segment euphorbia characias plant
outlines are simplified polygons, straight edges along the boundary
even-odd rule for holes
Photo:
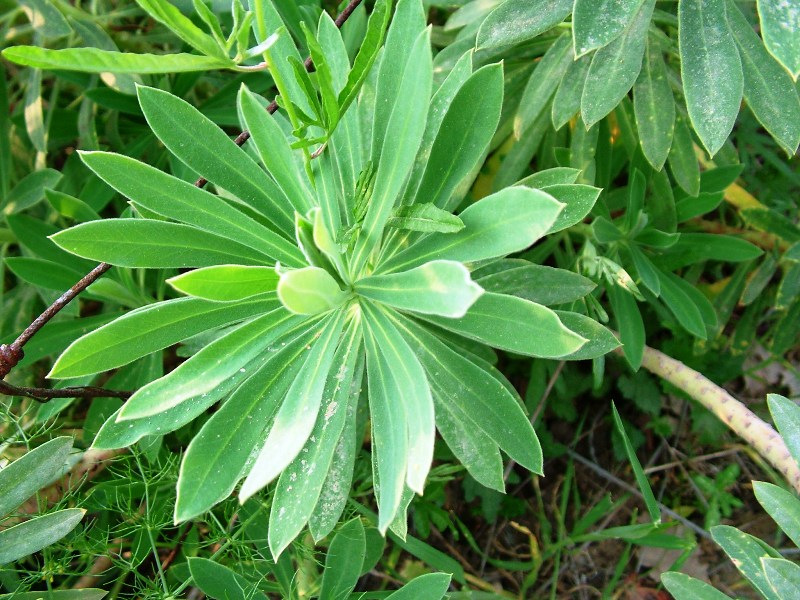
[[[205,345],[171,372],[145,385],[103,426],[93,445],[103,448],[127,447],[147,435],[163,435],[199,418],[205,419],[182,460],[175,517],[178,522],[202,514],[237,489],[243,502],[275,481],[268,541],[275,557],[308,525],[316,540],[333,529],[347,501],[357,450],[365,437],[355,418],[359,402],[368,406],[374,482],[381,530],[404,531],[406,509],[414,493],[422,494],[432,461],[436,430],[478,483],[503,490],[501,451],[532,472],[541,474],[543,453],[514,388],[478,353],[482,345],[540,358],[596,358],[616,345],[611,334],[579,313],[558,312],[515,294],[514,280],[542,267],[508,256],[584,218],[597,196],[597,189],[574,184],[568,169],[498,191],[456,212],[486,155],[500,117],[503,91],[503,66],[495,64],[473,70],[471,53],[466,54],[434,90],[430,41],[421,0],[399,0],[382,53],[378,52],[390,9],[380,1],[370,21],[366,42],[351,66],[340,32],[324,13],[315,32],[304,30],[317,72],[315,82],[297,67],[300,56],[269,1],[253,29],[262,45],[288,119],[265,112],[266,101],[243,87],[239,95],[239,115],[252,138],[243,149],[188,103],[160,89],[139,87],[139,102],[152,131],[178,160],[216,186],[215,194],[125,156],[101,152],[82,153],[86,165],[131,201],[133,217],[84,223],[52,236],[57,245],[78,255],[124,267],[185,269],[167,280],[182,295],[135,310],[74,342],[55,363],[51,378],[81,377],[115,368],[192,337],[204,335]],[[581,200],[566,212],[558,198]]]

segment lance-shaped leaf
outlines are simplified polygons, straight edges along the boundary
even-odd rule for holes
[[[12,562],[44,548],[56,542],[65,536],[77,526],[85,513],[85,509],[72,508],[57,511],[46,515],[34,518],[4,530],[0,531],[0,565]]]
[[[393,320],[412,346],[418,349],[418,357],[426,372],[430,374],[429,381],[435,394],[440,400],[460,409],[457,417],[465,426],[482,430],[507,454],[519,464],[535,473],[542,473],[542,452],[536,435],[518,400],[490,373],[443,342],[428,329],[398,314]]]
[[[369,255],[380,242],[387,219],[412,167],[424,132],[427,109],[431,94],[432,62],[430,43],[430,31],[426,30],[419,36],[409,52],[409,59],[402,81],[402,99],[396,102],[388,122],[375,178],[374,188],[363,224],[351,261],[353,273],[359,273],[366,263]]]
[[[562,34],[550,47],[534,69],[523,92],[517,113],[514,119],[514,134],[517,140],[524,136],[529,135],[542,114],[563,78],[565,73],[572,62],[573,56],[568,34]]]
[[[358,396],[363,376],[363,356],[360,325],[353,321],[338,348],[334,357],[331,370],[332,376],[328,376],[322,396],[322,401],[313,430],[299,455],[289,464],[280,476],[273,497],[268,538],[272,554],[277,557],[301,531],[313,513],[334,457],[336,449],[348,416],[348,408],[353,395]]]
[[[559,202],[563,203],[564,207],[548,230],[548,234],[564,230],[582,221],[588,215],[595,204],[602,190],[593,186],[578,184],[557,184],[540,188]]]
[[[679,43],[681,62],[681,74],[689,117],[706,150],[713,156],[722,146],[732,129],[739,111],[743,90],[743,79],[742,66],[737,49],[728,25],[724,0],[682,0],[679,5]]]
[[[461,230],[464,226],[463,222],[458,217],[447,211],[441,209],[430,203],[422,203],[422,204],[402,205],[396,208],[387,222],[387,227],[427,233],[437,232],[442,233],[453,233]]]
[[[778,598],[789,598],[800,589],[800,566],[789,560],[782,558],[771,558],[761,557],[761,563],[766,577],[772,588],[776,593]]]
[[[585,344],[576,351],[563,357],[562,360],[584,360],[597,358],[605,355],[621,345],[612,332],[592,318],[575,312],[565,311],[554,311],[564,325],[574,332],[588,340]]]
[[[393,366],[392,379],[396,388],[394,392],[395,401],[403,404],[409,417],[407,421],[408,449],[406,484],[412,491],[422,495],[426,478],[432,462],[435,437],[435,426],[434,407],[428,379],[412,348],[406,342],[383,310],[369,303],[362,303],[363,313],[374,340],[379,344],[385,360]]]
[[[371,328],[367,327],[364,334],[369,391],[369,402],[371,422],[373,465],[375,481],[375,492],[378,499],[379,517],[378,527],[383,535],[394,520],[400,507],[405,484],[408,462],[408,418],[407,407],[401,402],[397,402],[399,385],[394,378],[394,365],[390,364]]]
[[[429,600],[441,600],[445,595],[449,587],[452,576],[450,573],[428,573],[417,577],[401,588],[387,596],[387,600],[416,600],[422,598]]]
[[[229,60],[227,53],[212,37],[204,32],[198,27],[175,6],[167,0],[136,0],[141,7],[156,20],[167,26],[172,31],[182,40],[203,54],[219,58],[221,60]]]
[[[462,317],[483,292],[481,286],[472,281],[468,269],[461,263],[444,260],[437,260],[407,271],[364,278],[355,283],[355,289],[358,294],[399,309],[453,318]]]
[[[193,270],[166,280],[170,285],[177,290],[187,295],[213,301],[233,301],[240,300],[264,293],[276,290],[279,278],[273,267],[258,266],[222,265]]]
[[[482,23],[478,32],[476,44],[479,49],[499,47],[513,45],[530,40],[561,23],[571,12],[573,5],[573,0],[507,0],[495,8]]]
[[[13,511],[38,490],[48,484],[60,474],[67,464],[67,459],[72,447],[72,437],[58,437],[43,444],[27,453],[0,471],[0,516],[5,516]]]
[[[658,43],[649,43],[639,76],[634,86],[634,107],[636,124],[640,139],[642,150],[649,163],[657,170],[661,170],[667,158],[672,142],[675,118],[675,104],[672,91],[668,79],[667,69]]]
[[[389,21],[391,10],[390,2],[386,0],[377,0],[369,19],[365,36],[359,47],[359,51],[353,63],[353,67],[348,74],[346,84],[339,94],[338,100],[343,114],[356,97],[378,55]]]
[[[754,481],[753,488],[758,501],[780,528],[796,545],[800,544],[800,514],[798,510],[798,500],[795,495],[773,484]]]
[[[282,343],[278,351],[270,354],[266,361],[231,396],[209,419],[188,446],[181,465],[177,488],[177,499],[175,509],[175,521],[180,522],[201,514],[229,496],[243,475],[254,449],[263,439],[264,431],[273,417],[302,364],[301,357],[307,353],[307,345],[319,331],[319,326],[315,325]]]
[[[588,72],[583,90],[581,102],[581,113],[587,129],[606,116],[615,108],[632,87],[640,72],[647,39],[647,33],[656,0],[645,0],[636,13],[634,18],[621,35],[595,53]]]
[[[332,539],[326,558],[324,572],[323,572],[319,597],[332,599],[347,598],[354,589],[361,574],[364,557],[366,553],[366,542],[364,528],[359,518],[354,518],[343,525]]]
[[[587,342],[585,338],[567,329],[551,309],[517,297],[486,292],[474,303],[465,316],[459,319],[451,319],[425,315],[423,318],[443,328],[499,349],[542,358],[559,358],[576,352]]]
[[[256,265],[271,261],[265,254],[237,242],[186,225],[152,220],[127,218],[86,222],[53,235],[49,238],[62,248],[81,257],[109,263],[116,266],[144,268],[184,268],[236,263]]]
[[[777,600],[782,597],[775,594],[771,587],[764,571],[761,566],[761,557],[782,558],[779,554],[757,538],[739,530],[734,527],[725,525],[719,525],[711,528],[711,534],[715,542],[720,545],[725,552],[732,560],[742,575],[761,593],[763,597],[772,600]]]
[[[470,76],[456,94],[439,128],[427,162],[425,171],[415,197],[418,202],[431,203],[446,210],[453,210],[460,200],[459,187],[483,162],[500,118],[503,98],[503,69],[501,65],[496,64],[483,67]]]
[[[72,48],[55,50],[31,46],[13,46],[2,51],[2,56],[9,61],[22,65],[40,69],[78,71],[94,73],[129,73],[150,74],[202,71],[234,67],[233,61],[220,59],[216,57],[180,53],[161,55],[142,53],[125,53],[93,48]]]
[[[282,274],[277,289],[278,296],[285,307],[290,311],[297,314],[312,315],[322,313],[333,309],[344,303],[351,296],[341,289],[335,279],[324,269],[317,267],[307,267],[302,269],[287,271]]]
[[[67,378],[84,376],[109,370],[131,362],[143,356],[165,348],[204,331],[253,317],[278,306],[277,296],[271,294],[233,303],[221,303],[192,298],[181,298],[153,304],[134,310],[74,341],[59,357],[48,376],[52,378]]]
[[[458,216],[466,226],[461,231],[451,234],[433,234],[424,238],[409,248],[398,253],[377,268],[380,273],[404,270],[435,259],[440,259],[467,262],[499,257],[525,249],[545,234],[555,221],[563,206],[545,192],[521,187],[511,187],[491,195],[470,206]]]
[[[671,594],[678,600],[730,600],[730,597],[714,588],[713,586],[705,582],[679,572],[670,571],[663,574],[661,578],[664,585]]]
[[[173,154],[198,174],[236,196],[244,203],[259,211],[275,225],[277,231],[287,234],[293,230],[294,221],[290,203],[285,195],[263,170],[214,123],[189,104],[166,91],[140,86],[137,88],[140,105],[148,123],[155,134]],[[186,142],[198,139],[203,140],[202,144]]]
[[[734,2],[727,2],[727,18],[738,47],[743,69],[744,81],[744,97],[756,117],[781,145],[792,155],[796,152],[800,141],[800,99],[792,79],[767,51],[761,41]],[[766,30],[762,28],[762,33],[766,36]]]
[[[223,199],[182,180],[126,156],[103,152],[81,152],[82,161],[103,180],[137,205],[162,216],[182,222],[246,245],[284,264],[295,266],[303,264],[303,258],[297,247],[283,237],[231,206]]]
[[[208,345],[167,375],[138,390],[127,402],[118,417],[118,421],[148,417],[160,413],[194,397],[210,392],[233,374],[239,371],[283,334],[303,323],[303,318],[295,316],[280,308],[244,324]]]
[[[312,197],[297,167],[297,163],[285,134],[276,121],[264,108],[249,89],[243,84],[239,92],[238,101],[245,128],[250,132],[250,139],[266,169],[275,180],[287,196],[293,208],[301,214],[306,214],[313,204]]]
[[[633,20],[643,0],[575,0],[573,15],[573,34],[575,54],[578,58],[594,49],[605,46],[618,37]]]
[[[190,557],[187,562],[193,583],[204,595],[210,598],[223,598],[227,600],[266,600],[267,596],[258,590],[257,585],[231,569],[213,560],[197,557]]]
[[[797,35],[798,26],[800,22],[800,7],[797,0],[791,0],[783,2],[777,2],[773,0],[758,0],[757,4],[762,34],[767,50],[782,64],[796,81],[800,72],[800,41]]]
[[[291,385],[277,413],[271,429],[240,491],[240,499],[243,503],[277,477],[299,454],[312,432],[322,400],[322,396],[344,325],[346,311],[337,311],[328,318],[320,335],[313,343],[297,376]],[[306,471],[312,471],[318,467],[314,464],[307,464]]]

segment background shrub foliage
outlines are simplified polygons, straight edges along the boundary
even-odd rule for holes
[[[795,543],[796,490],[798,417],[792,401],[774,396],[769,405],[783,439],[716,384],[744,385],[754,377],[796,396],[800,269],[795,152],[800,142],[800,4],[789,2],[606,0],[386,0],[337,6],[317,1],[70,3],[54,0],[0,1],[5,75],[0,83],[0,231],[3,368],[3,457],[14,461],[0,472],[0,585],[13,596],[114,597],[345,597],[359,589],[392,598],[571,597],[565,571],[579,544],[612,540],[620,544],[615,567],[597,585],[608,596],[620,588],[632,547],[675,549],[674,570],[695,555],[695,540],[675,524],[716,541],[762,597],[783,599],[800,590],[800,569],[731,521],[747,482],[737,461],[654,493],[636,455],[646,436],[625,423],[635,419],[663,443],[693,454],[720,448],[726,424],[747,441],[759,470],[755,497]],[[582,459],[607,474],[631,464],[649,519],[615,517],[625,500],[591,499],[574,471]],[[532,507],[528,554],[515,561],[491,555],[498,524],[520,515],[513,501]],[[20,335],[41,311],[94,268],[91,285],[50,320]],[[677,598],[725,597],[707,584],[671,571],[663,582]],[[536,475],[564,472],[558,511],[545,509]],[[587,427],[612,449],[592,463],[577,453]],[[539,508],[524,487],[504,499],[500,492],[532,475]],[[485,573],[487,565],[516,574],[506,586]],[[452,495],[471,501],[472,517],[453,509]],[[607,400],[628,398],[622,418]],[[683,413],[662,392],[688,400]],[[686,509],[694,493],[701,509]]]

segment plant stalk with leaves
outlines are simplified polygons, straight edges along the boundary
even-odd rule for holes
[[[362,435],[355,414],[362,401],[370,410],[373,473],[381,529],[405,533],[405,512],[413,493],[423,493],[437,430],[475,479],[489,487],[503,490],[501,450],[527,469],[541,474],[543,455],[514,388],[478,354],[482,344],[534,357],[577,359],[598,357],[618,345],[611,333],[581,314],[556,312],[536,302],[504,293],[503,270],[525,266],[502,257],[526,249],[547,233],[575,224],[586,212],[568,213],[549,192],[522,185],[504,189],[454,214],[486,153],[499,119],[503,92],[502,66],[493,64],[473,71],[468,53],[436,91],[432,86],[432,56],[420,0],[400,0],[378,59],[386,8],[380,1],[370,20],[367,38],[351,68],[338,28],[324,12],[315,33],[305,28],[317,75],[316,84],[297,68],[299,54],[291,39],[279,33],[266,52],[291,122],[264,112],[265,100],[243,87],[237,104],[243,127],[250,131],[251,152],[241,149],[213,123],[181,99],[155,88],[138,87],[139,104],[152,130],[174,156],[217,188],[218,196],[125,156],[101,152],[82,153],[84,164],[129,200],[137,217],[87,222],[52,236],[57,245],[82,257],[125,267],[190,270],[167,280],[183,297],[144,306],[75,341],[57,360],[50,377],[72,379],[112,369],[206,331],[207,344],[173,371],[139,389],[99,432],[94,447],[116,448],[177,429],[223,401],[190,443],[181,467],[175,521],[197,516],[228,496],[243,479],[239,495],[243,501],[276,480],[268,541],[276,557],[308,523],[315,540],[324,537],[336,524],[347,500],[356,449]],[[281,30],[280,18],[268,2],[254,32],[261,42]],[[314,161],[304,150],[319,143]]]

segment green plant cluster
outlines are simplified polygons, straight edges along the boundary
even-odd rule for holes
[[[798,593],[797,565],[733,525],[742,505],[742,467],[734,461],[716,472],[686,474],[682,489],[653,491],[639,462],[649,438],[720,447],[726,424],[749,441],[710,388],[690,395],[688,424],[666,400],[677,388],[658,384],[653,346],[706,375],[710,386],[781,372],[765,385],[792,387],[800,321],[800,251],[795,154],[800,143],[800,53],[797,4],[724,0],[378,0],[374,2],[146,0],[73,4],[60,0],[0,1],[0,28],[4,41],[0,104],[0,368],[4,374],[0,456],[14,459],[0,477],[0,586],[13,598],[56,598],[177,597],[200,592],[212,598],[438,598],[565,597],[563,565],[587,544],[615,541],[625,546],[602,591],[613,596],[637,547],[665,547],[679,553],[663,583],[678,598],[717,598],[725,594],[676,572],[696,549],[695,540],[672,530],[679,521],[718,543],[749,582],[768,600]],[[627,500],[583,499],[579,445],[600,421],[617,463],[630,465],[648,516],[608,525]],[[531,511],[537,525],[517,525],[531,547],[519,561],[494,557],[477,541],[476,519],[493,527]],[[757,500],[793,542],[797,498],[788,483],[754,485]],[[100,262],[105,274],[29,336],[25,327]],[[788,452],[797,460],[795,405],[774,395],[769,406]],[[546,508],[538,478],[567,466],[559,500]],[[486,565],[514,574],[514,592],[482,578]],[[480,576],[451,551],[448,540],[481,557]],[[470,515],[452,510],[454,494],[473,504]],[[535,500],[519,493],[532,477]],[[99,456],[99,474],[81,465]],[[621,415],[608,399],[628,399]]]

